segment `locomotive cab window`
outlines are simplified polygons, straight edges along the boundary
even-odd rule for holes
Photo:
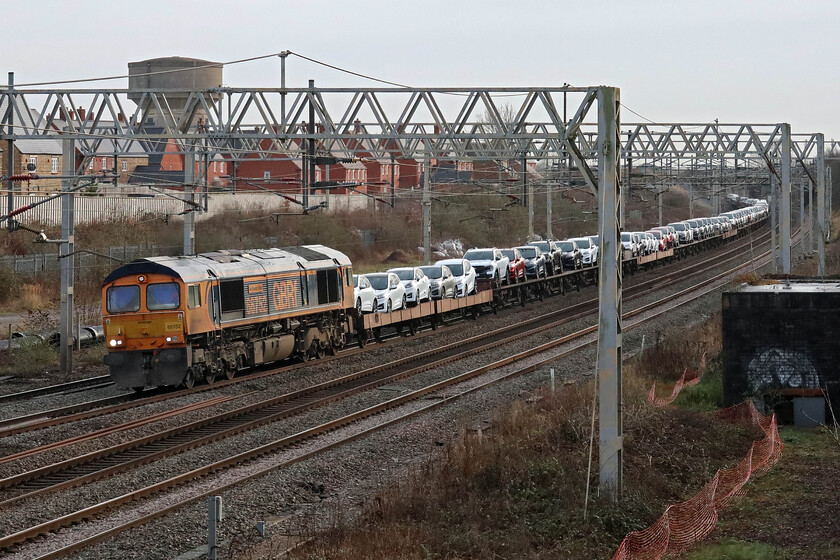
[[[340,290],[341,280],[337,269],[329,269],[327,270],[321,270],[316,273],[318,293],[318,305],[340,302]]]
[[[176,309],[180,307],[180,295],[179,284],[172,282],[167,283],[150,284],[147,288],[146,293],[146,308],[151,311],[161,310]]]
[[[135,312],[139,310],[140,306],[140,286],[132,285],[134,286],[112,286],[107,289],[106,300],[107,311],[110,313],[118,313]]]
[[[193,309],[201,306],[201,301],[200,286],[196,284],[197,285],[188,285],[188,308]]]

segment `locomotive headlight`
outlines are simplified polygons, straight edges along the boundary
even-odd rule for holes
[[[171,343],[179,341],[177,336],[167,336],[165,339],[167,343]]]
[[[111,339],[109,343],[110,346],[112,347],[116,347],[118,342],[116,339]]]

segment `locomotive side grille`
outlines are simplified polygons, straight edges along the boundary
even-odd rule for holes
[[[322,253],[306,247],[285,247],[280,250],[282,250],[300,257],[308,261],[316,261],[331,260],[331,258]]]

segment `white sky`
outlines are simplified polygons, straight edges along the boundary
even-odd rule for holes
[[[620,87],[622,104],[657,122],[790,122],[794,133],[824,132],[827,139],[840,138],[840,113],[835,95],[840,92],[837,60],[840,44],[840,1],[821,0],[797,1],[673,0],[651,1],[443,1],[303,0],[103,1],[2,0],[0,14],[6,22],[0,57],[0,82],[5,82],[6,72],[14,70],[16,84],[127,73],[127,62],[162,56],[184,56],[224,62],[289,49],[341,67],[412,86],[508,86],[611,85]],[[287,61],[287,87],[305,87],[310,78],[323,88],[378,85],[295,58]],[[270,59],[224,68],[225,84],[237,87],[279,87],[280,59]],[[128,87],[125,80],[73,87]],[[622,121],[637,123],[640,119],[625,110]]]

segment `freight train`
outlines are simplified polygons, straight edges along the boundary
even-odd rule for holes
[[[378,338],[385,326],[414,332],[421,323],[435,327],[445,314],[452,312],[478,314],[482,308],[494,308],[506,299],[524,302],[528,293],[540,300],[546,293],[563,293],[568,285],[578,287],[587,279],[594,280],[597,270],[592,268],[559,273],[549,277],[504,287],[485,280],[477,294],[456,299],[425,302],[415,307],[388,313],[360,314],[355,308],[352,264],[345,254],[319,244],[279,249],[219,251],[193,256],[143,258],[114,270],[103,282],[102,304],[107,355],[104,360],[117,387],[138,389],[161,386],[191,386],[200,381],[212,383],[221,376],[231,379],[240,370],[289,358],[304,361],[333,353],[355,340],[362,347],[371,335]],[[629,272],[641,266],[650,266],[723,242],[762,224],[764,218],[731,230],[672,250],[624,260],[624,268]]]

